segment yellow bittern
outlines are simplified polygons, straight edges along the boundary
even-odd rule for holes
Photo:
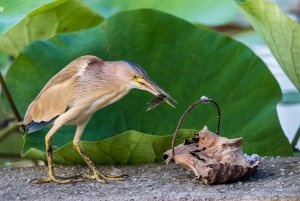
[[[84,175],[81,179],[94,179],[103,183],[107,180],[112,180],[116,181],[124,179],[124,175],[113,176],[104,174],[97,170],[94,164],[84,152],[79,143],[82,134],[91,116],[97,111],[117,101],[127,94],[132,88],[136,88],[147,91],[156,96],[161,95],[165,98],[166,103],[172,106],[168,99],[173,100],[169,95],[154,83],[140,66],[130,61],[105,61],[95,56],[86,55],[78,58],[71,62],[53,77],[45,86],[34,100],[30,104],[25,115],[24,121],[29,133],[35,132],[48,124],[52,124],[51,128],[45,137],[48,167],[48,177],[40,179],[33,180],[34,183],[44,183],[48,182],[67,183],[78,181],[77,177],[63,178],[55,176],[53,167],[51,139],[58,129],[64,125],[76,125],[77,127],[73,143],[75,148],[89,166],[92,171],[92,175]]]

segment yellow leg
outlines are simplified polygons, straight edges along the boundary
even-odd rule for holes
[[[57,125],[53,125],[53,126],[47,134],[45,138],[45,142],[47,155],[48,169],[48,176],[47,178],[37,179],[33,179],[31,182],[35,184],[37,184],[53,182],[61,184],[71,183],[81,181],[83,181],[83,179],[80,179],[81,176],[82,175],[65,178],[55,176],[54,172],[52,155],[53,151],[52,148],[51,139],[52,137],[55,133],[61,126]]]
[[[80,142],[80,138],[86,125],[86,122],[85,124],[79,125],[78,125],[75,136],[73,142],[73,144],[75,148],[88,165],[90,169],[91,169],[93,174],[91,175],[83,175],[84,178],[89,179],[93,179],[101,183],[105,183],[105,180],[118,181],[123,181],[128,176],[124,174],[122,175],[106,175],[102,173],[97,170],[95,165],[90,159],[84,152],[80,145],[79,140]]]

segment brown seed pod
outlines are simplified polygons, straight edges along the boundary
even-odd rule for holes
[[[179,122],[173,137],[172,146],[173,148],[164,153],[163,157],[167,163],[174,161],[179,164],[192,169],[196,177],[201,183],[206,184],[224,183],[231,181],[236,181],[254,171],[259,163],[259,161],[254,162],[254,164],[250,164],[245,157],[242,148],[243,139],[241,138],[229,139],[218,135],[208,130],[206,126],[200,131],[190,140],[185,139],[184,143],[174,147],[177,133],[185,117],[196,105],[209,102],[214,103],[218,110],[218,120],[217,133],[219,132],[220,120],[220,110],[216,101],[204,97],[190,106],[184,113]]]

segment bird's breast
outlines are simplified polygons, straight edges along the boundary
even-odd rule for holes
[[[69,122],[68,120],[68,124],[79,124],[86,121],[88,119],[98,110],[99,110],[117,101],[127,94],[128,93],[130,89],[128,88],[118,88],[114,87],[116,88],[108,88],[104,89],[107,91],[101,90],[103,91],[90,91],[83,93],[84,92],[79,92],[73,103],[71,108],[69,109],[67,113],[71,116]]]
[[[129,91],[128,89],[124,88],[114,89],[111,93],[104,95],[103,95],[94,100],[90,105],[87,111],[90,114],[92,114],[98,110],[99,110],[119,100],[126,95]]]

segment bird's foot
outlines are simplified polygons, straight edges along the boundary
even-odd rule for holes
[[[123,181],[129,176],[125,174],[117,175],[106,175],[101,173],[97,170],[95,170],[93,175],[84,174],[83,177],[83,178],[88,179],[95,180],[100,183],[105,183],[107,181]]]
[[[52,175],[50,175],[46,178],[36,179],[31,180],[30,183],[38,184],[54,182],[53,183],[63,184],[67,184],[71,183],[80,182],[84,181],[84,179],[82,175],[78,175],[69,177],[60,177]]]

